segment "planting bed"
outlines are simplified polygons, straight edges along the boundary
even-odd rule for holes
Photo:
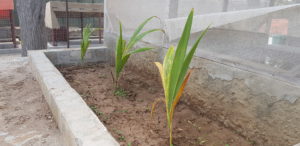
[[[120,85],[125,90],[119,90],[115,93],[111,75],[114,68],[105,64],[78,66],[63,66],[57,67],[75,90],[80,94],[85,101],[105,125],[113,136],[118,140],[121,145],[142,146],[164,146],[168,145],[168,135],[165,108],[164,103],[158,104],[155,114],[151,118],[151,105],[155,99],[164,97],[160,79],[156,76],[147,75],[136,71],[132,68],[126,68],[120,81]],[[233,146],[243,146],[252,145],[253,143],[231,130],[224,127],[217,122],[211,120],[205,116],[196,114],[186,103],[180,102],[177,107],[174,117],[174,121],[173,138],[175,146],[197,145],[222,146],[228,145]],[[188,96],[183,95],[182,100]]]

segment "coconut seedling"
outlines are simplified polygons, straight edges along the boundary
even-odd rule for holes
[[[81,60],[83,61],[86,54],[88,48],[90,44],[90,40],[89,39],[91,35],[95,30],[91,28],[90,24],[88,24],[88,26],[87,24],[83,30],[83,34],[81,44]]]
[[[159,18],[155,16],[152,16],[144,21],[142,24],[140,24],[131,37],[127,43],[126,40],[123,39],[122,30],[122,25],[120,21],[119,26],[119,37],[116,45],[115,52],[115,70],[114,81],[117,89],[119,87],[118,82],[122,71],[130,56],[134,54],[143,52],[149,50],[154,49],[150,47],[145,47],[134,49],[135,44],[145,37],[147,35],[154,32],[158,31],[165,32],[161,29],[151,29],[147,31],[143,32],[141,32],[144,27],[150,20],[154,18]]]
[[[168,125],[169,133],[169,140],[170,146],[172,146],[172,126],[173,116],[175,108],[179,101],[185,87],[190,76],[192,69],[189,70],[189,65],[196,50],[200,41],[207,32],[208,28],[204,30],[193,45],[189,52],[186,54],[189,40],[193,17],[194,10],[192,9],[189,15],[185,25],[184,30],[182,34],[176,50],[171,46],[168,50],[164,58],[163,64],[159,63],[160,62],[155,62],[155,64],[159,70],[164,90],[165,98],[158,99],[153,103],[152,107],[151,116],[154,111],[156,105],[158,101],[164,101],[166,106],[166,113]]]

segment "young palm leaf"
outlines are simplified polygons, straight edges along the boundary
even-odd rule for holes
[[[83,60],[86,54],[88,48],[90,44],[89,37],[90,39],[90,36],[94,30],[91,28],[90,24],[88,24],[83,30],[83,36],[82,36],[83,38],[81,42],[81,60]]]
[[[186,53],[193,19],[193,9],[189,15],[185,25],[184,30],[181,37],[178,46],[175,52],[173,45],[169,48],[164,59],[163,64],[156,62],[155,63],[159,70],[162,81],[165,96],[166,112],[169,131],[170,142],[170,146],[172,145],[172,124],[174,111],[176,106],[179,101],[188,80],[190,76],[192,70],[188,71],[189,65],[196,50],[200,41],[207,32],[208,28],[205,29],[196,41],[188,53]],[[157,102],[155,102],[152,107],[152,113],[154,112],[155,106]]]
[[[123,41],[122,30],[122,25],[120,21],[119,26],[119,37],[116,45],[115,54],[115,75],[114,80],[116,84],[117,88],[118,86],[118,81],[120,77],[120,75],[122,71],[130,56],[134,54],[146,51],[151,49],[153,49],[148,47],[142,48],[140,48],[133,50],[134,45],[139,41],[145,37],[147,35],[153,32],[160,31],[165,32],[161,29],[152,29],[141,33],[142,30],[147,23],[152,19],[157,17],[154,16],[147,19],[141,24],[139,26],[135,31],[130,39],[128,43],[124,40]]]

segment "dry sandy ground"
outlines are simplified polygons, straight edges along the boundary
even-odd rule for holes
[[[40,88],[38,84],[34,79],[30,71],[28,64],[28,58],[24,58],[18,57],[21,55],[0,55],[0,146],[20,146],[18,145],[27,146],[62,146],[59,131],[54,120],[46,102],[43,96]]]

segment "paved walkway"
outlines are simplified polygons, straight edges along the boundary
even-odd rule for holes
[[[41,91],[40,87],[33,77],[30,71],[28,64],[28,58],[23,58],[18,55],[0,55],[0,146],[62,146],[59,131]]]

